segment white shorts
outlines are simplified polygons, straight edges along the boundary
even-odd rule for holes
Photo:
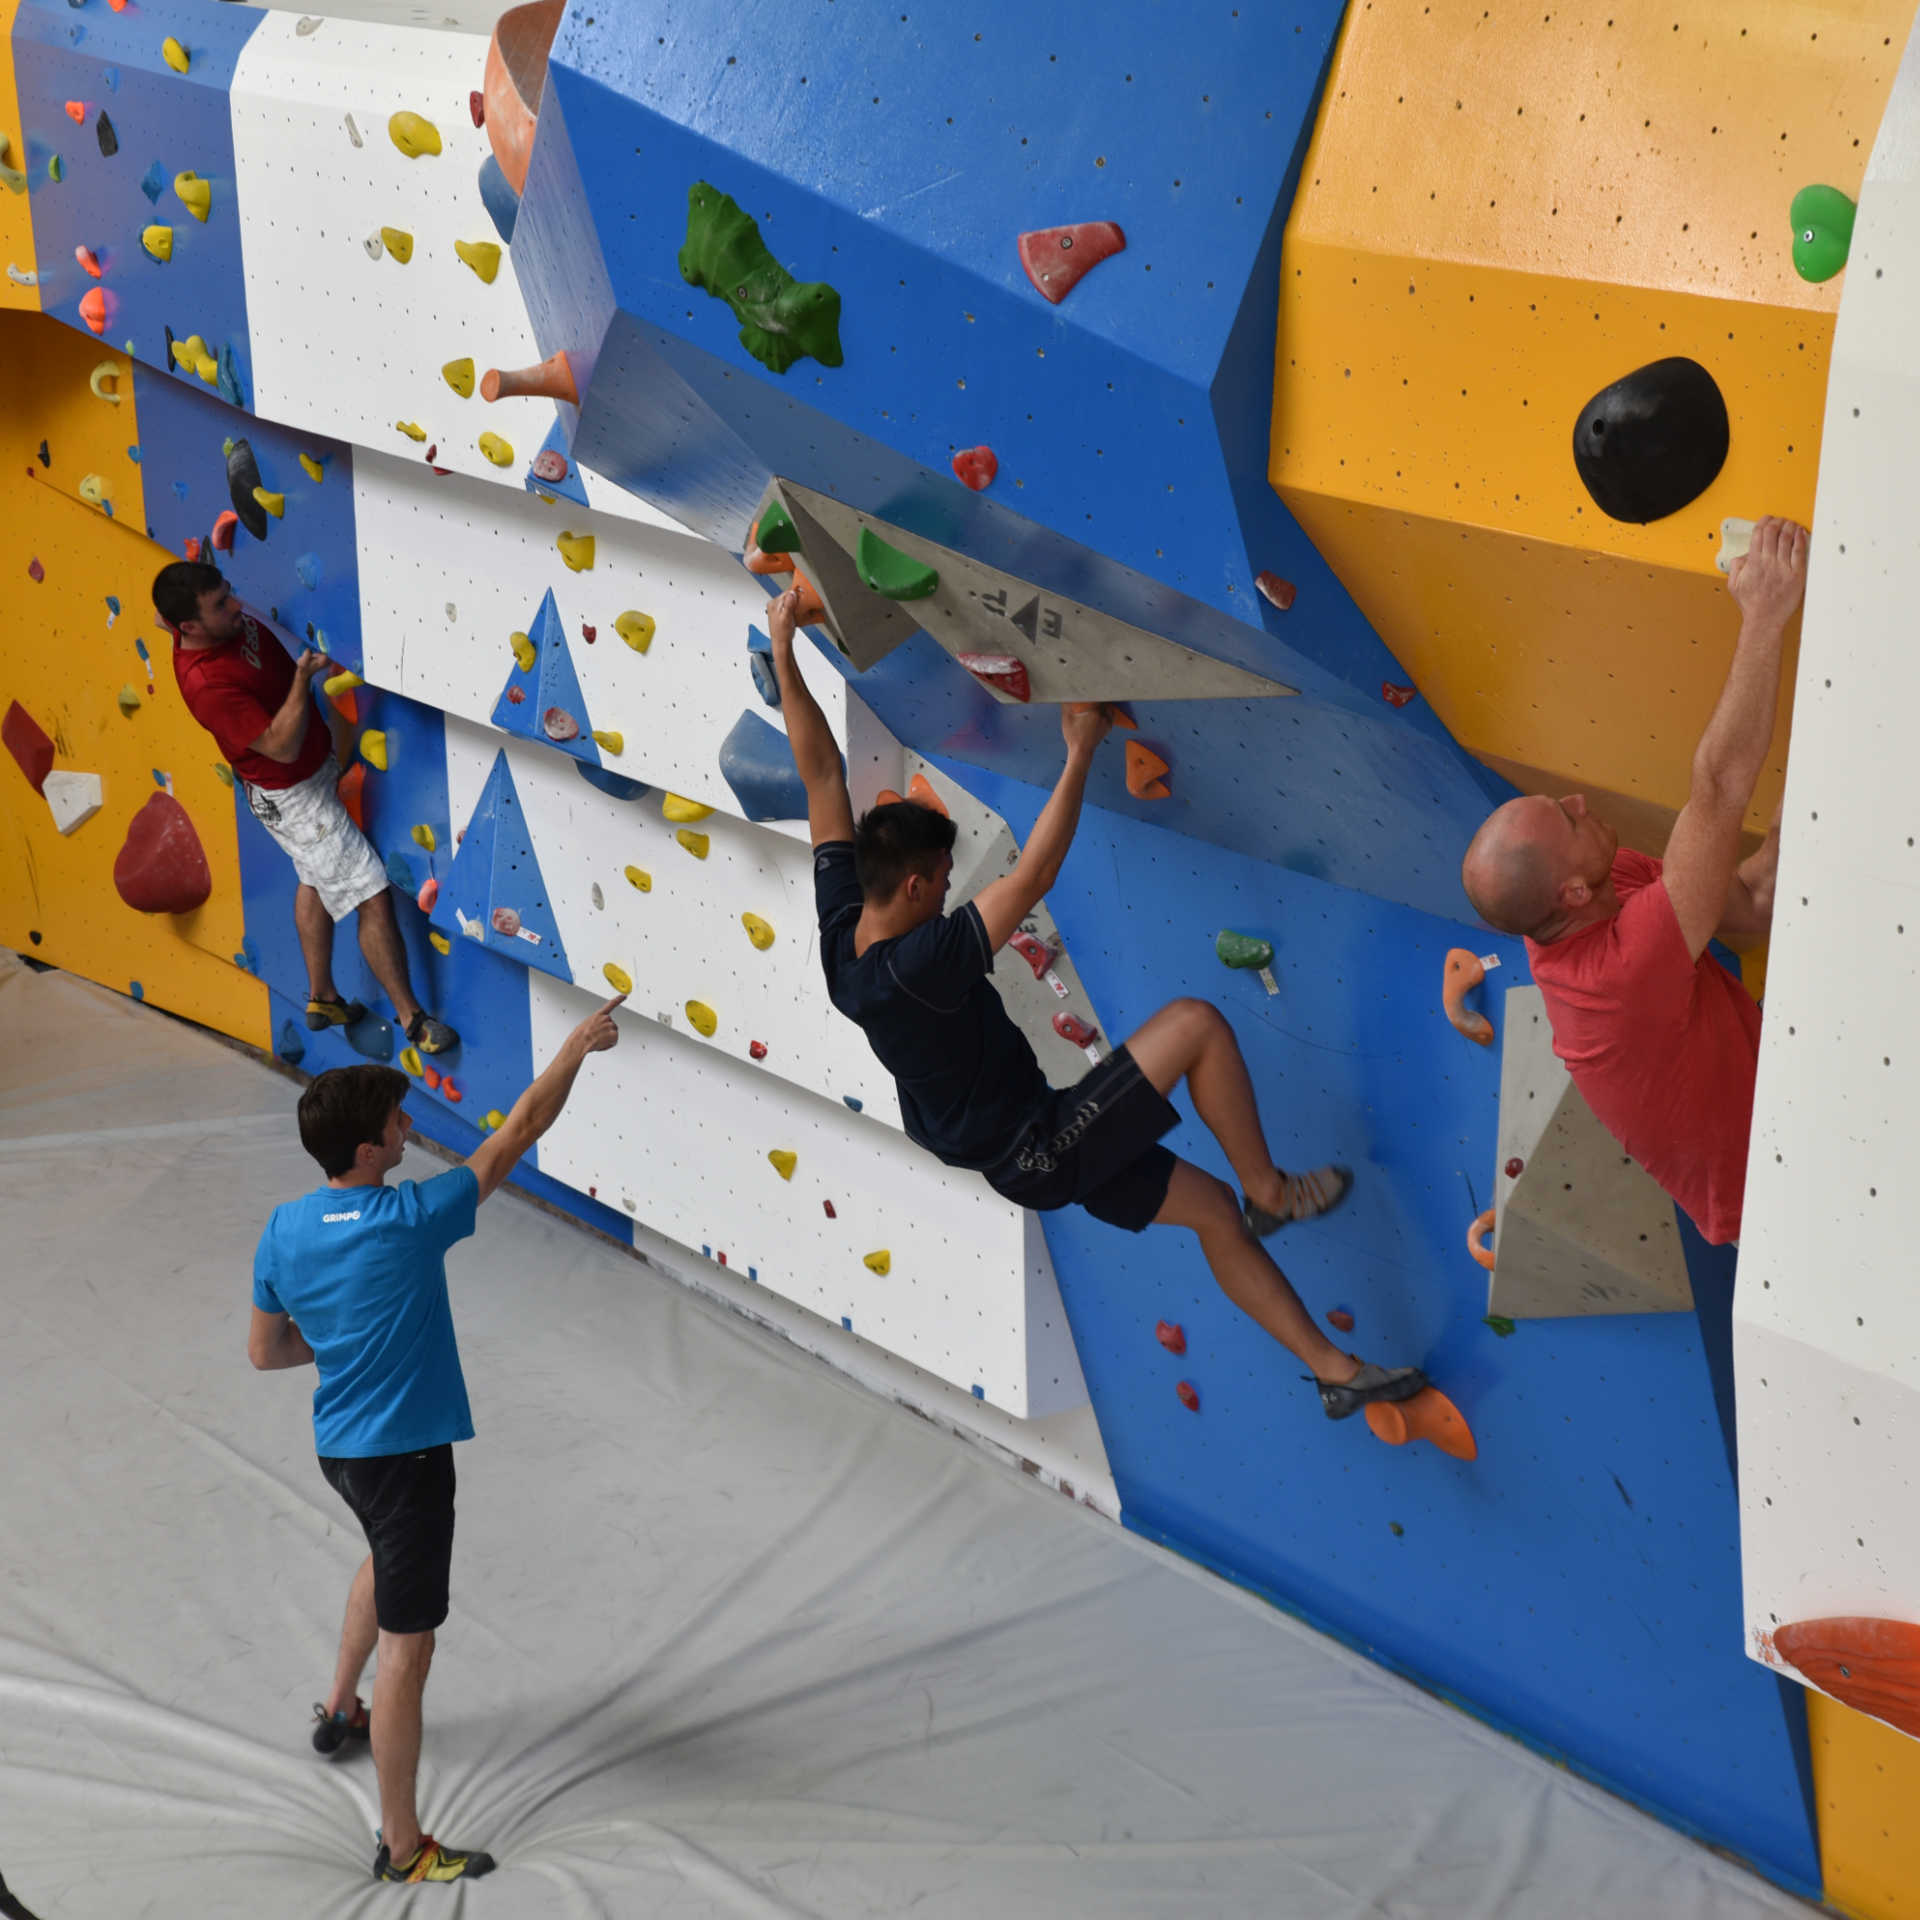
[[[285,789],[264,789],[242,782],[249,809],[291,859],[299,881],[316,889],[329,916],[337,922],[389,886],[383,862],[347,811],[337,792],[341,769],[330,755],[321,768],[304,781]]]

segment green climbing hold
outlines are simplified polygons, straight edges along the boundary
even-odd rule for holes
[[[1801,188],[1790,205],[1790,221],[1793,229],[1792,258],[1797,273],[1808,282],[1821,283],[1837,275],[1847,265],[1856,214],[1855,204],[1845,193],[1831,186],[1816,184]]]
[[[55,183],[60,183],[64,177],[64,164],[61,156],[57,152],[50,157],[48,168],[49,179]]]
[[[937,572],[887,543],[866,527],[859,535],[856,557],[857,570],[862,581],[873,592],[895,601],[915,600],[927,597],[936,591],[940,581]]]
[[[755,536],[756,543],[763,552],[784,554],[800,551],[801,541],[796,526],[782,502],[775,498],[760,517]]]
[[[743,348],[771,371],[783,374],[800,358],[811,356],[825,367],[840,367],[844,358],[837,331],[842,297],[825,282],[797,282],[768,250],[753,219],[735,201],[706,182],[698,182],[690,189],[687,237],[677,259],[684,280],[728,304],[741,324],[739,336]]]
[[[1483,1315],[1483,1323],[1501,1338],[1511,1337],[1516,1330],[1516,1322],[1508,1316],[1493,1314]]]
[[[1217,935],[1215,949],[1217,958],[1228,967],[1239,969],[1259,969],[1269,967],[1274,959],[1271,941],[1224,930]]]

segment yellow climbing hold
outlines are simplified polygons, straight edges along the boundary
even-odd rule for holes
[[[0,180],[13,193],[23,195],[29,191],[29,184],[25,173],[11,165],[11,142],[4,134],[0,134]]]
[[[376,768],[383,771],[388,768],[388,740],[384,730],[368,729],[362,733],[359,742],[359,752],[365,760]]]
[[[441,370],[446,383],[459,395],[464,398],[471,397],[475,387],[475,362],[469,357],[462,357],[445,363]]]
[[[485,284],[492,284],[496,277],[501,256],[501,249],[496,243],[486,241],[471,242],[455,240],[455,253]]]
[[[652,884],[651,877],[648,872],[633,865],[627,865],[624,870],[625,877],[636,890],[650,893]]]
[[[176,175],[173,184],[176,195],[198,221],[205,223],[209,217],[211,202],[211,184],[190,170],[185,170]]]
[[[396,429],[415,442],[424,442],[427,436],[425,430],[416,423],[408,421],[396,421]]]
[[[388,130],[394,145],[406,156],[439,155],[442,151],[442,140],[437,127],[424,117],[410,111],[400,111],[390,115]]]
[[[784,1180],[790,1180],[797,1164],[797,1154],[791,1150],[773,1149],[768,1154],[769,1161]]]
[[[264,487],[256,486],[253,490],[253,498],[268,514],[277,519],[284,518],[285,506],[285,497],[283,493],[271,492]]]
[[[491,463],[499,467],[505,467],[513,462],[514,450],[511,444],[496,434],[488,432],[480,435],[477,442],[478,448]]]
[[[407,264],[411,259],[414,243],[411,232],[382,226],[379,231],[386,250],[399,264]]]
[[[323,690],[329,698],[337,699],[346,693],[364,684],[362,677],[351,670],[345,670],[323,680]]]
[[[775,942],[775,932],[771,925],[761,917],[751,912],[746,912],[740,917],[752,944],[758,950],[765,951]]]
[[[619,731],[592,729],[592,737],[596,744],[606,752],[617,756],[624,753],[624,736]]]
[[[310,479],[317,485],[324,481],[324,468],[321,462],[302,452],[298,457],[300,466]]]
[[[700,1001],[690,1000],[684,1005],[687,1017],[695,1029],[704,1037],[711,1037],[717,1029],[717,1014],[708,1006]]]
[[[218,363],[202,336],[193,333],[184,342],[174,341],[172,350],[176,365],[184,371],[195,372],[208,384],[216,384],[218,377]]]
[[[443,956],[451,954],[451,941],[437,930],[430,930],[428,936],[430,945]]]
[[[86,503],[97,506],[104,505],[108,498],[107,483],[99,474],[90,473],[82,477],[76,489],[79,498]]]
[[[415,824],[410,830],[410,836],[415,843],[429,853],[437,849],[437,838],[434,828],[429,824]]]
[[[210,350],[203,350],[194,362],[194,370],[204,383],[213,386],[218,384],[218,361]]]
[[[231,767],[224,762],[216,762],[214,766],[214,772],[224,786],[231,790],[234,786],[234,777]]]
[[[422,1075],[422,1061],[418,1050],[409,1044],[400,1054],[399,1063],[406,1072],[417,1078]]]
[[[174,71],[184,75],[190,71],[190,54],[177,38],[169,36],[164,39],[161,51],[165,63]]]
[[[523,671],[532,671],[537,657],[537,650],[527,633],[515,631],[510,637],[510,644],[518,667]]]
[[[144,250],[155,260],[162,263],[170,262],[174,243],[174,231],[171,226],[155,223],[144,228],[141,235],[141,243]]]
[[[686,828],[681,828],[675,836],[679,844],[694,857],[704,860],[708,855],[710,844],[709,836]]]
[[[640,653],[646,652],[656,631],[656,623],[652,617],[642,612],[630,610],[619,615],[614,622],[615,630],[631,649]]]
[[[484,1124],[489,1131],[497,1131],[505,1122],[507,1116],[497,1109],[491,1109],[484,1117]]]
[[[595,540],[593,535],[576,535],[569,531],[558,535],[556,546],[566,566],[573,571],[589,570],[594,566]]]
[[[613,962],[603,964],[603,974],[609,985],[613,987],[616,993],[623,995],[631,994],[632,988],[631,976],[622,968]]]
[[[890,1251],[882,1249],[863,1255],[863,1264],[872,1272],[884,1276],[890,1273],[891,1262]]]
[[[124,716],[131,717],[142,704],[139,696],[130,683],[123,685],[117,696],[117,705]]]
[[[691,822],[706,818],[714,812],[713,807],[669,792],[663,796],[663,817],[670,822]]]

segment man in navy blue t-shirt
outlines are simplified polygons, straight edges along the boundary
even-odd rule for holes
[[[1230,1027],[1215,1007],[1194,998],[1172,1001],[1071,1088],[1054,1091],[988,980],[995,954],[1015,934],[1055,880],[1076,828],[1093,754],[1113,723],[1108,707],[1063,708],[1066,766],[1015,867],[950,916],[944,913],[956,830],[948,817],[909,801],[875,806],[855,824],[839,751],[793,657],[798,596],[788,591],[770,605],[768,627],[788,738],[808,799],[823,966],[833,1004],[864,1030],[877,1057],[895,1078],[907,1135],[949,1165],[978,1170],[998,1193],[1036,1211],[1078,1204],[1098,1218],[1135,1233],[1156,1222],[1192,1228],[1217,1281],[1230,1299],[1311,1368],[1327,1416],[1342,1419],[1371,1402],[1407,1400],[1427,1383],[1419,1370],[1362,1363],[1327,1340],[1261,1242],[1281,1226],[1323,1214],[1344,1199],[1352,1176],[1335,1165],[1291,1176],[1275,1167],[1262,1132],[1250,1078]],[[1245,1197],[1158,1143],[1179,1117],[1166,1095],[1184,1077],[1198,1112],[1241,1179]]]
[[[393,1882],[445,1881],[485,1874],[496,1864],[487,1853],[446,1847],[420,1829],[415,1797],[423,1693],[437,1629],[448,1614],[455,1480],[452,1447],[474,1434],[453,1326],[444,1263],[447,1250],[474,1231],[477,1206],[505,1181],[521,1156],[557,1119],[586,1055],[614,1046],[616,998],[576,1028],[501,1125],[462,1165],[421,1183],[384,1184],[403,1156],[411,1122],[402,1105],[412,1083],[396,1069],[366,1064],[330,1071],[313,1080],[298,1105],[302,1143],[327,1175],[325,1186],[273,1210],[256,1252],[248,1355],[256,1368],[318,1367],[312,1410],[321,1471],[360,1521],[371,1549],[351,1585],[333,1689],[316,1713],[315,1748],[332,1755],[356,1739],[371,1739],[383,1814],[374,1871]],[[359,1700],[356,1686],[378,1645],[371,1715]]]

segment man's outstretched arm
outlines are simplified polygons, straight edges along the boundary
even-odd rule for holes
[[[767,620],[773,661],[790,748],[807,794],[810,835],[812,846],[854,839],[852,807],[839,750],[825,718],[803,680],[794,656],[795,618],[798,606],[798,593],[791,589],[771,601]]]
[[[1762,844],[1736,869],[1714,937],[1737,950],[1758,945],[1770,936],[1780,842],[1780,815],[1778,811]]]
[[[480,1201],[484,1201],[504,1183],[523,1154],[553,1125],[564,1106],[587,1055],[614,1047],[619,1037],[612,1013],[623,1003],[624,995],[611,999],[579,1025],[565,1038],[550,1064],[522,1094],[500,1128],[481,1143],[466,1163],[477,1176]]]

